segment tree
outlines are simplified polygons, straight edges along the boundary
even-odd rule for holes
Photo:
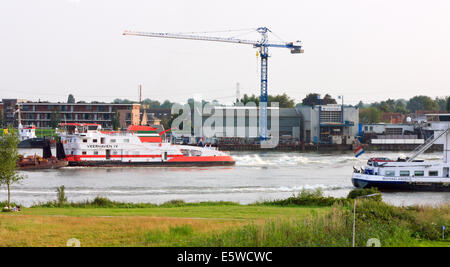
[[[336,100],[332,98],[329,94],[327,94],[321,99],[320,100],[320,95],[316,93],[310,93],[302,100],[302,104],[305,105],[309,106],[320,105],[337,104]]]
[[[120,128],[120,113],[117,111],[116,111],[111,120],[112,128],[114,130],[116,130]]]
[[[450,97],[448,97],[447,100],[446,108],[449,113],[450,111]]]
[[[49,126],[54,129],[57,128],[61,121],[61,113],[60,115],[59,111],[53,111],[51,114],[50,119]]]
[[[71,94],[69,94],[68,97],[67,103],[75,103],[75,99],[73,95]]]
[[[291,98],[286,94],[285,93],[281,95],[268,95],[268,106],[270,107],[273,102],[277,102],[278,103],[280,108],[291,108],[295,106],[295,100]],[[259,96],[255,96],[254,94],[250,96],[246,94],[244,94],[243,98],[241,98],[239,102],[240,102],[245,105],[250,102],[252,102],[256,104],[256,106],[259,106],[260,101],[260,97]]]
[[[338,104],[337,103],[335,99],[330,96],[332,95],[326,94],[322,100],[322,105],[334,104]]]
[[[19,158],[18,148],[18,144],[20,143],[17,133],[14,128],[8,128],[8,132],[0,138],[0,185],[6,185],[8,193],[7,202],[7,206],[9,207],[11,202],[10,199],[10,186],[13,184],[18,183],[26,177],[17,172],[17,162]]]
[[[272,96],[270,94],[268,97],[268,106],[271,106],[271,103],[274,102],[278,102],[280,108],[293,108],[295,104],[295,103],[294,99],[292,99],[284,93],[285,94]]]
[[[159,108],[161,107],[161,103],[160,102],[156,100],[152,100],[148,98],[147,98],[143,100],[142,103],[149,106],[151,108]]]
[[[394,112],[406,114],[408,111],[406,107],[406,106],[405,102],[401,100],[397,100],[395,104],[395,107]]]
[[[367,108],[361,109],[359,114],[360,122],[365,123],[376,123],[380,122],[381,118],[381,113],[382,113],[378,108],[374,107],[371,107]]]
[[[446,111],[446,109],[447,99],[445,97],[441,98],[436,97],[435,100],[435,101],[438,105],[439,110],[442,111]]]
[[[3,128],[4,122],[4,117],[3,112],[4,111],[0,110],[0,128]]]
[[[355,106],[360,109],[364,108],[365,104],[361,101],[359,101],[359,103]]]
[[[421,95],[422,96],[415,96],[409,100],[407,104],[407,108],[412,112],[415,112],[419,110],[435,111],[439,108],[437,103],[432,99],[430,97]]]
[[[171,109],[173,104],[175,104],[169,101],[170,100],[165,100],[161,105],[160,107],[162,108]]]
[[[255,96],[254,94],[250,96],[246,94],[244,94],[244,95],[240,102],[241,102],[245,105],[250,102],[252,102],[256,104],[256,106],[259,106],[260,98]]]

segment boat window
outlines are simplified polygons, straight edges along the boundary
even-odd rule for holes
[[[82,155],[86,155],[88,153],[86,151],[82,151]]]
[[[124,143],[129,143],[129,139],[124,139]]]
[[[87,139],[83,139],[83,143],[87,143]]]
[[[97,143],[97,139],[93,139],[93,143]]]
[[[98,151],[94,151],[93,153],[94,155],[98,155]]]
[[[429,176],[438,176],[438,171],[429,171]]]
[[[105,138],[103,136],[100,140],[101,144],[104,144],[105,142]]]
[[[400,176],[410,176],[410,172],[408,171],[400,171]]]
[[[385,172],[385,176],[387,176],[391,177],[395,176],[395,170],[386,170]]]
[[[414,175],[417,176],[424,176],[424,171],[414,171]]]
[[[110,139],[110,143],[115,143],[116,141],[116,139]]]

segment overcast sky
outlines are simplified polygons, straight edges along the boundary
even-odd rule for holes
[[[291,55],[288,49],[274,48],[270,50],[269,69],[269,94],[286,93],[299,101],[309,92],[328,93],[334,96],[343,95],[346,103],[355,104],[360,100],[366,102],[379,101],[388,98],[409,98],[414,95],[425,94],[433,97],[450,95],[450,1],[378,0],[251,1],[175,0],[168,1],[58,0],[15,0],[0,2],[0,98],[22,98],[34,100],[66,101],[68,93],[74,93],[76,100],[110,101],[116,98],[138,99],[138,84],[143,84],[144,98],[161,100],[184,101],[198,93],[208,100],[217,99],[221,102],[232,101],[236,91],[236,83],[240,82],[241,94],[259,94],[259,67],[255,49],[248,45],[126,36],[121,35],[124,30],[164,32],[222,31],[266,26],[285,41],[302,41],[306,53]],[[215,36],[231,36],[228,32],[209,34]],[[243,37],[258,39],[256,34]]]

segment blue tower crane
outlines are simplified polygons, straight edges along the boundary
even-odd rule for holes
[[[253,45],[253,47],[259,49],[259,55],[261,59],[261,76],[260,95],[259,118],[259,132],[261,140],[266,140],[268,136],[267,131],[268,81],[268,60],[269,56],[268,51],[268,47],[285,48],[289,48],[292,54],[296,54],[303,53],[304,51],[299,41],[293,42],[281,42],[277,43],[268,41],[268,33],[271,32],[267,27],[260,27],[255,30],[261,35],[261,40],[253,40],[239,39],[232,37],[215,37],[178,33],[162,33],[148,32],[128,31],[124,31],[123,35],[138,36],[162,38],[180,39],[191,40],[210,41],[243,44]]]

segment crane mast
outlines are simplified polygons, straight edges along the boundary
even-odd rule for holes
[[[123,35],[162,38],[179,39],[190,40],[209,41],[242,44],[253,45],[254,48],[258,48],[261,61],[261,72],[260,95],[259,118],[259,132],[261,140],[265,140],[268,138],[267,121],[268,111],[267,113],[268,99],[268,56],[269,58],[268,47],[286,48],[290,49],[292,54],[296,54],[303,53],[304,51],[298,40],[295,44],[293,42],[281,43],[268,42],[268,33],[271,32],[267,27],[260,27],[255,30],[262,35],[260,40],[250,40],[233,38],[217,37],[176,33],[164,33],[148,32],[128,31],[124,31]]]

